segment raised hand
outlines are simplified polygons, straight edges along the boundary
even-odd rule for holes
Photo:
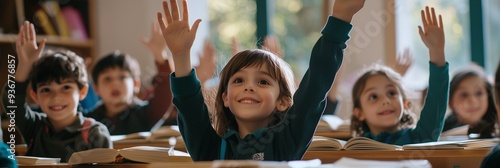
[[[280,46],[280,43],[278,38],[273,35],[267,35],[264,39],[264,41],[262,47],[263,48],[275,54],[279,57],[283,59],[284,57],[284,53]]]
[[[157,12],[158,21],[160,25],[163,35],[165,41],[173,56],[175,67],[175,72],[176,77],[180,77],[188,75],[191,71],[190,52],[192,45],[196,35],[196,32],[201,21],[201,19],[196,20],[192,27],[189,26],[188,16],[189,16],[187,1],[183,0],[182,3],[183,8],[182,19],[180,16],[178,6],[176,0],[170,0],[170,5],[165,1],[163,1],[163,7],[167,23],[164,22],[162,16],[161,12]]]
[[[46,39],[43,39],[37,47],[36,39],[36,35],[34,25],[27,21],[26,20],[19,30],[19,34],[16,41],[16,49],[18,56],[19,65],[23,66],[18,66],[16,74],[16,81],[23,82],[27,80],[29,73],[31,69],[31,65],[39,59],[44,48],[45,47]]]
[[[445,65],[446,61],[445,59],[444,52],[445,39],[442,18],[439,14],[439,23],[437,19],[434,8],[431,8],[431,13],[428,6],[423,10],[421,11],[421,15],[423,26],[424,27],[418,26],[420,36],[422,40],[429,50],[430,54],[430,61],[436,65],[440,66]]]
[[[152,52],[155,58],[156,62],[160,63],[164,63],[165,58],[163,56],[163,51],[164,51],[166,47],[165,40],[162,35],[162,33],[159,26],[157,22],[152,22],[151,29],[151,37],[149,38],[143,37],[142,41],[145,46]]]
[[[365,0],[335,0],[332,15],[333,16],[339,19],[347,22],[351,22],[353,15],[355,14],[364,6]]]
[[[413,63],[413,56],[409,48],[406,48],[403,53],[404,54],[399,53],[396,58],[396,62],[394,66],[394,70],[400,74],[402,76],[404,76],[409,68]]]
[[[208,39],[206,39],[204,43],[204,47],[202,52],[199,53],[200,64],[196,68],[197,75],[201,83],[203,83],[215,75],[216,69],[216,58],[215,56],[216,50],[212,42]]]

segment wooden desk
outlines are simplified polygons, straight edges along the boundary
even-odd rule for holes
[[[433,167],[453,167],[457,166],[462,167],[480,167],[482,161],[491,149],[489,148],[482,148],[484,149],[464,150],[417,150],[395,151],[382,151],[366,150],[362,151],[358,150],[354,151],[350,151],[346,150],[342,151],[307,151],[304,156],[302,160],[308,160],[318,158],[322,161],[323,164],[332,163],[338,160],[343,157],[347,157],[359,159],[372,160],[409,160],[424,159],[429,161]]]

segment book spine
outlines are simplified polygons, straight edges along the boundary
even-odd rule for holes
[[[74,8],[70,6],[68,6],[62,8],[61,12],[65,19],[70,31],[71,37],[76,40],[87,40],[88,36],[83,23],[82,18],[79,12]]]
[[[47,35],[57,35],[57,34],[54,28],[50,22],[48,17],[47,14],[42,10],[40,9],[35,12],[35,16],[39,23],[42,27]]]

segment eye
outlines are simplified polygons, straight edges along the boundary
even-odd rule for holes
[[[106,82],[110,82],[111,81],[111,77],[107,76],[105,77],[104,77],[103,81]]]
[[[71,90],[73,88],[69,85],[64,85],[63,88],[65,90]]]
[[[243,79],[239,78],[237,78],[233,80],[233,83],[243,83]]]
[[[388,92],[388,95],[391,97],[397,96],[398,94],[398,92],[396,91],[392,90]]]
[[[461,96],[459,97],[465,99],[466,98],[470,95],[469,94],[465,92],[461,93],[460,94],[459,96]]]
[[[48,88],[41,88],[40,87],[39,92],[44,93],[50,92],[50,89]]]
[[[264,80],[260,80],[258,83],[262,85],[269,85],[270,83],[268,81]]]
[[[370,96],[369,94],[368,100],[375,100],[379,97],[375,94],[371,94]]]
[[[482,91],[478,91],[474,94],[478,97],[479,97],[483,95],[485,93]]]
[[[119,79],[120,77],[120,80],[124,80],[128,77],[125,75],[120,75]]]

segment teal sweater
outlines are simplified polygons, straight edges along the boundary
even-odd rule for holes
[[[178,110],[178,119],[179,127],[189,153],[194,161],[204,161],[230,159],[245,159],[282,161],[287,160],[300,160],[306,151],[310,143],[316,127],[325,107],[325,97],[343,60],[343,50],[346,46],[346,42],[349,38],[348,34],[352,27],[349,23],[330,17],[325,27],[322,31],[322,35],[313,48],[309,66],[293,98],[294,104],[289,109],[279,125],[261,129],[241,139],[238,133],[234,130],[228,130],[224,137],[218,136],[211,125],[208,113],[201,90],[201,85],[193,70],[188,76],[176,78],[172,73],[171,78],[171,89],[174,97],[173,102]]]
[[[438,67],[431,63],[430,64],[430,68],[429,87],[425,103],[416,126],[414,129],[406,128],[394,133],[382,132],[377,136],[376,136],[369,132],[364,133],[363,136],[380,142],[397,145],[401,145],[417,143],[432,142],[437,141],[443,128],[444,120],[444,115],[445,115],[448,103],[449,85],[449,76],[448,63],[444,66]]]

